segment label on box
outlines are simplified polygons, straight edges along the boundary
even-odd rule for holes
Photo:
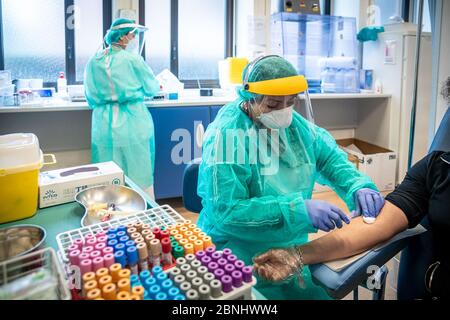
[[[63,169],[46,172],[42,172],[39,177],[39,208],[45,208],[51,206],[67,203],[75,201],[76,194],[88,188],[99,186],[120,185],[124,185],[124,174],[122,169],[113,162],[102,163]]]

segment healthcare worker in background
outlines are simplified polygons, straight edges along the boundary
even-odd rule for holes
[[[133,21],[128,19],[118,19],[112,25],[105,38],[105,42],[110,46],[100,51],[88,62],[85,72],[85,90],[87,101],[93,110],[92,123],[92,159],[93,163],[113,161],[120,166],[129,177],[154,198],[153,185],[153,177],[155,153],[154,127],[152,118],[144,103],[144,97],[152,97],[160,91],[160,85],[150,68],[139,54],[143,45],[139,46],[139,33],[146,31],[145,27],[138,25]]]
[[[323,201],[311,200],[314,184],[318,180],[331,186],[350,208],[366,216],[376,217],[384,204],[384,200],[369,177],[362,174],[349,162],[346,154],[341,150],[328,132],[309,121],[292,109],[299,101],[298,94],[307,90],[307,83],[304,77],[298,75],[294,67],[286,60],[277,56],[267,56],[256,60],[244,69],[244,83],[238,92],[240,98],[223,108],[206,132],[203,148],[203,156],[199,171],[198,193],[202,200],[203,207],[197,224],[206,232],[211,235],[218,248],[229,248],[249,266],[254,256],[271,248],[287,247],[308,242],[308,234],[319,230],[329,231],[350,221],[340,209]],[[306,267],[303,273],[304,283],[299,283],[300,277],[281,284],[273,284],[258,278],[257,288],[267,299],[327,299],[325,291],[313,284],[309,271]],[[255,133],[261,137],[256,144],[249,141]],[[258,148],[258,161],[254,161],[254,151]],[[261,155],[267,145],[268,158]],[[277,164],[271,168],[268,159]]]

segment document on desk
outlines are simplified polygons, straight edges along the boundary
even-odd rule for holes
[[[338,272],[344,269],[365,256],[371,252],[376,252],[382,249],[388,245],[400,240],[410,237],[418,235],[427,231],[423,226],[419,225],[414,228],[406,230],[398,234],[389,240],[375,247],[360,254],[348,258],[336,260],[331,262],[325,263],[325,265],[334,271]]]

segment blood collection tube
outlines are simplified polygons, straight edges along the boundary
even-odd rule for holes
[[[111,276],[107,275],[108,276],[103,276],[103,277],[99,279],[98,283],[98,287],[101,289],[103,289],[103,287],[113,282],[113,280]]]
[[[160,228],[156,227],[154,228],[153,229],[153,233],[155,236],[155,238],[160,240],[161,238],[161,232]]]
[[[142,222],[138,222],[134,224],[134,226],[138,231],[139,232],[143,231],[142,230],[143,224]]]
[[[125,278],[124,279],[120,279],[118,282],[118,290],[130,293],[131,291],[131,289],[130,280]]]
[[[148,253],[147,244],[145,243],[138,243],[136,247],[138,251],[139,259],[139,263],[140,269],[141,271],[145,271],[149,269],[148,264]]]
[[[96,300],[100,298],[101,298],[101,293],[102,293],[100,289],[96,288],[94,289],[89,291],[86,295],[87,300]]]
[[[162,230],[161,232],[160,230],[160,234],[161,240],[165,238],[169,238],[170,234],[171,233],[167,230]]]
[[[161,240],[162,252],[162,261],[164,265],[168,265],[172,264],[172,252],[171,254],[172,248],[171,243],[169,238],[167,237],[166,237]]]
[[[102,268],[98,270],[97,270],[95,274],[95,277],[97,281],[101,278],[105,276],[109,275],[109,270],[106,268]]]
[[[130,269],[132,274],[136,275],[139,273],[138,268],[138,263],[139,259],[138,254],[136,247],[132,246],[134,247],[131,247],[127,248],[127,255],[128,265]]]
[[[107,300],[115,300],[116,298],[116,285],[112,283],[107,284],[109,285],[104,286],[102,290],[103,294],[103,297]]]
[[[136,286],[132,288],[132,295],[136,295],[142,300],[144,299],[144,295],[145,291],[144,287],[140,286]]]
[[[129,292],[121,291],[117,294],[117,299],[118,301],[122,301],[131,300],[131,296]]]
[[[160,259],[162,249],[160,241],[157,239],[153,239],[150,244],[150,246],[151,258],[150,256],[151,263],[153,267],[162,265],[161,264],[161,257]]]
[[[120,281],[119,280],[119,273],[122,269],[122,268],[121,264],[117,263],[115,264],[113,264],[109,269],[114,282]]]

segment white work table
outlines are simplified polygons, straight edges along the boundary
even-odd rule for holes
[[[186,97],[175,100],[153,101],[145,101],[146,105],[151,108],[178,107],[207,106],[223,106],[233,101],[237,98],[230,96],[226,97],[222,96],[218,97],[215,96],[211,97]],[[68,111],[84,111],[90,109],[87,102],[65,102],[61,101],[50,104],[40,105],[26,105],[14,107],[6,107],[0,106],[0,113],[10,113],[33,112],[45,112]],[[310,94],[312,100],[336,100],[359,99],[372,99],[389,98],[392,96],[388,94],[371,94],[356,93],[352,94]]]

